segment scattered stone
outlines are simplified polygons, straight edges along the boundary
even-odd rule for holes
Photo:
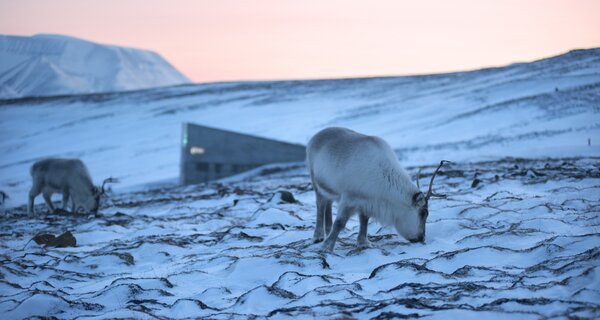
[[[41,234],[37,235],[32,238],[38,245],[52,246],[61,248],[68,247],[76,247],[76,239],[70,231],[66,231],[66,232],[62,234],[57,237],[52,234]]]
[[[269,202],[276,202],[277,204],[292,203],[290,204],[298,203],[294,196],[291,192],[284,190],[280,190],[275,193],[269,200]]]
[[[277,192],[280,194],[281,201],[288,203],[296,203],[297,201],[291,192],[287,191],[281,191]]]
[[[471,188],[475,188],[480,184],[481,180],[479,179],[478,178],[479,173],[477,171],[474,175],[473,182],[472,180]]]
[[[256,198],[251,198],[245,197],[247,198],[242,198],[234,199],[233,202],[233,206],[237,206],[240,203],[248,202],[252,203],[256,203],[258,202]]]
[[[39,245],[46,245],[52,242],[53,240],[54,242],[56,238],[54,235],[50,234],[40,234],[35,236],[31,239],[33,240]]]
[[[262,242],[263,240],[263,238],[259,236],[253,236],[246,233],[242,231],[238,234],[238,238],[246,240],[253,242]]]

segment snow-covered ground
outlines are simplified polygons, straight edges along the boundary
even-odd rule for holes
[[[600,317],[600,147],[600,49],[590,49],[525,64],[460,73],[407,77],[305,81],[221,83],[180,86],[130,92],[0,101],[0,190],[10,195],[0,222],[0,318],[10,319],[39,315],[61,318],[245,318],[254,316],[280,318],[391,318],[430,317],[442,319]],[[387,139],[413,177],[420,167],[425,181],[441,158],[455,161],[436,177],[436,191],[448,197],[431,201],[426,244],[411,244],[374,222],[369,225],[371,248],[358,249],[355,245],[359,222],[352,219],[331,254],[323,254],[312,240],[315,216],[314,194],[303,164],[274,165],[214,183],[183,187],[173,185],[179,171],[181,123],[186,121],[303,144],[323,126],[343,126]],[[47,213],[38,197],[37,216],[26,216],[25,202],[30,183],[29,168],[34,161],[51,156],[83,158],[97,182],[110,175],[122,179],[96,216]],[[75,248],[44,248],[29,240],[38,233],[60,234],[69,229],[78,241]],[[299,203],[279,202],[278,189],[292,192]]]
[[[30,37],[0,35],[0,99],[16,98],[30,96],[48,96],[132,90],[189,83],[190,81],[159,55],[152,51],[99,44],[67,36],[43,34]]]
[[[323,254],[312,240],[315,216],[314,197],[304,165],[276,166],[218,184],[163,188],[134,193],[114,194],[98,216],[76,216],[45,213],[34,217],[26,216],[23,208],[11,209],[0,225],[0,311],[5,319],[42,315],[63,318],[186,318],[221,319],[259,317],[306,319],[321,318],[366,318],[387,319],[424,317],[439,319],[598,318],[600,314],[600,159],[572,159],[506,160],[447,166],[436,179],[436,192],[446,194],[448,198],[431,201],[426,244],[411,244],[374,222],[369,225],[371,248],[361,249],[356,246],[358,220],[351,220],[332,254]],[[45,249],[28,240],[39,232],[58,234],[70,229],[77,239],[77,248]],[[286,204],[276,193],[280,190],[291,191],[299,202]],[[425,167],[421,173],[427,181],[434,167]],[[476,171],[479,185],[471,187]],[[418,168],[409,168],[413,176]]]

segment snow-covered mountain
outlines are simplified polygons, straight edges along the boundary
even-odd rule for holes
[[[191,82],[158,54],[151,51],[99,44],[71,37],[56,35],[37,35],[30,37],[0,35],[0,99],[34,96],[48,96],[134,90],[187,83]]]

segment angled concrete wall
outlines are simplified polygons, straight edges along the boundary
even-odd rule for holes
[[[233,175],[268,163],[305,161],[305,146],[294,144],[223,130],[183,122],[180,179],[181,184],[191,184],[205,182]]]

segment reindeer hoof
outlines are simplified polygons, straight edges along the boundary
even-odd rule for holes
[[[322,231],[320,232],[315,232],[313,235],[313,243],[318,243],[322,242],[325,238],[323,233]]]
[[[333,249],[334,245],[331,245],[326,242],[325,241],[321,247],[320,251],[322,252],[329,253],[333,252]]]
[[[370,248],[371,246],[371,242],[367,239],[359,239],[357,242],[357,246],[360,248]]]

